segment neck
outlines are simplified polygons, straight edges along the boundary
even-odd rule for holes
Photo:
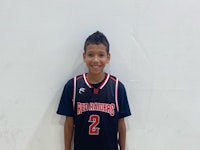
[[[88,81],[92,84],[96,84],[102,81],[103,81],[103,80],[105,77],[105,73],[102,73],[97,75],[93,75],[89,73],[88,72],[87,77]]]

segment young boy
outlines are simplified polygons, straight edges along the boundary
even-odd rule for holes
[[[131,113],[129,107],[125,88],[123,84],[115,77],[104,72],[104,67],[109,63],[110,59],[109,47],[109,43],[107,39],[103,33],[97,31],[88,37],[85,42],[84,48],[83,59],[87,66],[88,72],[70,79],[65,86],[62,95],[58,109],[57,113],[61,115],[65,115],[66,117],[64,128],[65,150],[70,150],[73,133],[74,131],[74,150],[119,150],[118,146],[121,150],[125,150],[126,136],[126,126],[124,120],[124,118],[132,114]]]

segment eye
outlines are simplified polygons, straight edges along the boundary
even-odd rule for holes
[[[104,53],[100,53],[99,56],[100,57],[104,57],[106,55]]]
[[[93,57],[95,55],[91,53],[88,53],[87,56],[89,57]]]

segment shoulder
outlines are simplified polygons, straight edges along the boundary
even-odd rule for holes
[[[116,76],[109,74],[111,75],[109,75],[111,80],[116,81],[118,78]]]
[[[73,78],[72,78],[68,80],[65,85],[64,88],[72,87],[73,83]]]
[[[82,75],[78,75],[73,78],[74,80],[76,77],[76,80],[79,80],[83,78],[84,76],[84,74],[80,74]]]
[[[73,86],[74,82],[75,79],[76,81],[81,79],[82,77],[83,79],[83,74],[79,75],[73,77],[66,82],[65,86],[69,87],[67,86]]]
[[[110,75],[110,79],[116,82],[119,82],[117,83],[119,87],[120,88],[124,88],[124,85],[119,78],[113,75]]]

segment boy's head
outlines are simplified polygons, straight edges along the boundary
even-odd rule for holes
[[[91,35],[86,39],[84,47],[84,52],[86,52],[87,48],[88,45],[93,44],[100,45],[98,44],[103,44],[106,48],[107,54],[109,54],[109,43],[105,35],[102,33],[98,31],[97,31]]]
[[[107,63],[108,64],[110,61],[109,44],[108,40],[107,39],[104,34],[98,31],[88,37],[85,42],[84,48],[83,59],[86,64],[88,68],[88,74],[96,76],[99,76],[99,74],[102,78],[104,75],[104,69]]]

